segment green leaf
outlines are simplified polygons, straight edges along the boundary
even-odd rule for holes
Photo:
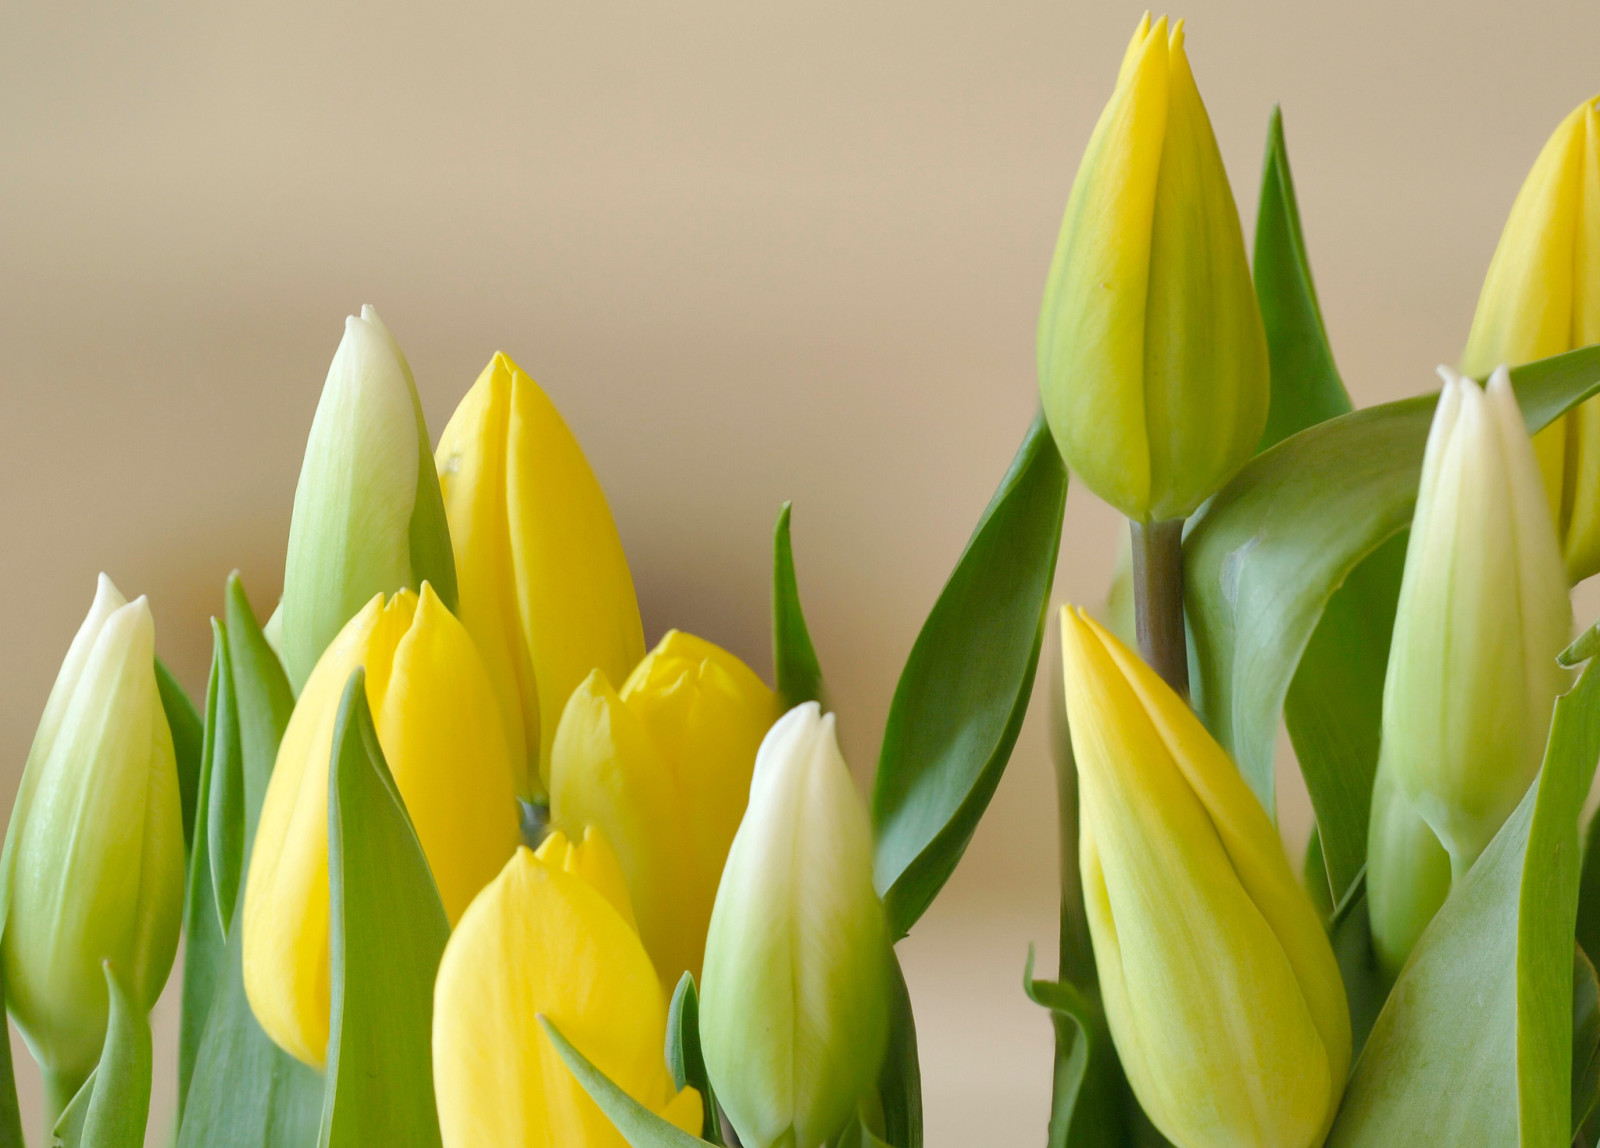
[[[1278,720],[1298,666],[1333,594],[1363,560],[1409,525],[1436,395],[1427,395],[1354,412],[1307,429],[1256,457],[1192,520],[1185,544],[1185,584],[1197,708],[1268,810],[1274,809],[1273,756]],[[1373,763],[1350,760],[1335,768],[1329,755],[1311,755],[1301,763],[1339,902],[1356,880],[1351,861],[1364,855]],[[1600,390],[1599,345],[1513,369],[1511,377],[1530,432]]]
[[[923,1114],[920,1069],[914,1015],[907,986],[897,956],[892,956],[889,1042],[876,1087],[884,1125],[884,1138],[892,1148],[923,1148]]]
[[[149,1109],[153,1063],[151,1034],[145,1014],[122,984],[120,976],[107,960],[103,965],[109,993],[109,1014],[107,1032],[100,1061],[59,1119],[54,1130],[55,1143],[63,1148],[143,1148]]]
[[[280,661],[263,634],[236,571],[228,579],[226,595],[226,626],[229,642],[230,667],[236,698],[243,779],[244,831],[242,856],[248,858],[279,744],[294,706],[294,695]]]
[[[1587,953],[1600,953],[1600,814],[1591,818],[1586,832],[1582,866],[1576,934],[1577,941]]]
[[[1047,1148],[1118,1148],[1125,1143],[1123,1112],[1127,1099],[1121,1070],[1101,1005],[1095,997],[1065,981],[1053,982],[1033,978],[1034,952],[1030,945],[1023,981],[1024,990],[1033,1002],[1050,1010],[1056,1032],[1057,1052]]]
[[[772,612],[773,616],[773,651],[776,682],[781,706],[787,710],[808,701],[824,701],[824,685],[820,665],[806,625],[798,594],[790,532],[791,504],[786,501],[782,506],[775,528]]]
[[[587,1093],[632,1148],[694,1148],[707,1143],[683,1131],[649,1110],[614,1083],[567,1040],[547,1017],[540,1015],[539,1021],[565,1064]]]
[[[213,709],[208,698],[208,719],[206,731],[206,769],[209,774],[202,813],[209,864],[208,877],[214,901],[213,916],[224,934],[233,914],[247,860],[245,852],[246,825],[243,758],[231,660],[226,649],[227,631],[225,624],[213,622],[219,640],[224,643],[221,660],[214,662],[211,688],[215,690],[216,703]]]
[[[876,886],[884,898],[894,936],[904,936],[930,904],[954,870],[992,796],[1011,753],[1031,696],[1060,541],[1068,478],[1041,414],[1036,415],[1016,456],[922,628],[899,680],[889,715],[872,796]]]
[[[455,561],[439,479],[414,381],[410,389],[415,400],[420,450],[417,490],[408,535],[412,567],[418,590],[423,580],[428,582],[447,609],[454,613],[459,608]]]
[[[697,993],[692,974],[685,972],[679,982],[670,1004],[667,1027],[666,1060],[677,1088],[694,1087],[701,1097],[703,1110],[702,1136],[711,1144],[723,1145],[714,1094],[704,1061],[700,1042]]]
[[[4,1038],[0,1040],[0,1148],[24,1148],[24,1144],[10,1044],[9,1034],[4,1034]],[[4,1015],[4,990],[3,967],[0,967],[0,1018]],[[0,1021],[0,1029],[5,1028]]]
[[[211,847],[201,847],[191,851],[185,898],[183,974],[179,1034],[177,1120],[181,1126],[186,1098],[210,1009],[221,976],[226,942],[211,876]],[[195,840],[203,845],[212,838],[208,823],[212,788],[215,783],[214,751],[219,725],[219,705],[233,710],[231,686],[223,700],[221,679],[229,666],[224,625],[213,618],[213,656],[206,696],[206,713],[195,825]]]
[[[1576,1133],[1600,1110],[1600,979],[1586,954],[1580,946],[1574,954],[1573,1010],[1572,1127]]]
[[[157,656],[155,663],[158,691],[171,733],[176,759],[182,817],[186,846],[192,850],[195,840],[195,824],[203,729],[201,719],[191,699],[161,659]]]
[[[340,1148],[380,1144],[397,1148],[435,1148],[442,1143],[434,1101],[431,1055],[433,984],[451,930],[424,853],[381,750],[366,698],[364,669],[357,668],[346,685],[336,720],[329,783],[328,830],[330,894],[331,1010],[321,1147]]]
[[[1258,450],[1263,450],[1307,427],[1350,412],[1354,408],[1335,366],[1320,310],[1305,245],[1283,131],[1281,109],[1275,106],[1271,113],[1256,228],[1253,263],[1254,283],[1266,334],[1270,367],[1271,395],[1267,424]]]
[[[1382,1010],[1352,1075],[1328,1144],[1333,1148],[1388,1148],[1394,1144],[1516,1145],[1520,1148],[1560,1148],[1571,1141],[1574,930],[1578,884],[1578,813],[1600,755],[1600,674],[1591,663],[1568,694],[1557,700],[1541,774],[1513,814],[1428,926]]]

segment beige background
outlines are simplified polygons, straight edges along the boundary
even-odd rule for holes
[[[10,0],[0,10],[0,659],[0,795],[13,791],[40,707],[100,569],[153,600],[163,655],[198,690],[224,574],[237,565],[261,607],[275,597],[299,453],[344,314],[374,302],[410,356],[434,433],[494,349],[506,349],[549,390],[581,438],[611,500],[641,593],[649,640],[674,624],[724,643],[765,673],[769,531],[780,500],[793,497],[800,583],[854,765],[868,776],[900,661],[1031,415],[1036,305],[1070,180],[1140,9],[1122,3],[686,3],[98,5]],[[1433,364],[1456,356],[1504,213],[1543,138],[1565,112],[1599,87],[1600,8],[1590,0],[1542,3],[1193,3],[1189,52],[1250,230],[1267,109],[1282,100],[1317,280],[1343,371],[1361,404],[1430,388]],[[1027,942],[1053,960],[1055,843],[1040,706],[964,867],[904,951],[920,1017],[930,1145],[1041,1144],[1049,1081],[1049,1028],[1018,988]],[[1116,518],[1076,488],[1070,500],[1058,595],[1094,602],[1110,571]],[[164,1139],[172,1083],[160,1077],[151,1143]],[[1303,840],[1307,815],[1291,791],[1285,832]],[[25,1057],[19,1070],[32,1133],[36,1083]],[[170,1001],[156,1019],[170,1046]]]

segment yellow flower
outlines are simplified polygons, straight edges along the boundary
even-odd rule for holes
[[[1462,373],[1482,378],[1499,365],[1515,366],[1600,341],[1600,99],[1588,100],[1568,115],[1545,144],[1516,199],[1485,280],[1461,365]],[[1600,571],[1600,399],[1591,399],[1538,434],[1534,441],[1570,579],[1574,583]]]
[[[102,961],[113,961],[142,1008],[153,1007],[167,979],[177,946],[184,888],[184,841],[174,749],[154,674],[154,626],[145,597],[128,603],[103,574],[93,604],[66,654],[30,750],[0,861],[0,952],[10,1013],[44,1070],[64,1081],[66,1094],[93,1069],[101,1053],[110,1007]]]
[[[502,710],[517,769],[519,790],[528,797],[544,793],[554,731],[569,694],[595,668],[620,681],[644,655],[642,628],[630,572],[606,499],[578,443],[547,395],[502,352],[487,366],[461,403],[442,434],[436,458],[457,565],[461,618],[482,652]]]
[[[1089,921],[1109,1027],[1129,1081],[1146,1113],[1168,1139],[1187,1148],[1311,1148],[1322,1143],[1341,1097],[1351,1052],[1350,1022],[1338,967],[1311,900],[1296,881],[1274,827],[1226,755],[1184,703],[1154,672],[1082,611],[1062,610],[1066,700],[1082,804],[1080,861]]]
[[[637,936],[607,897],[580,877],[521,848],[466,911],[445,949],[434,996],[433,1075],[442,1139],[447,1148],[625,1148],[626,1142],[569,1072],[537,1019],[542,1015],[622,1090],[684,1131],[699,1135],[703,1109],[695,1089],[676,1090],[664,1059],[667,1011],[662,986]],[[592,836],[581,848],[597,848]]]
[[[1073,185],[1044,295],[1038,331],[1038,360],[1043,406],[1053,435],[1066,463],[1097,495],[1137,522],[1186,517],[1252,454],[1266,422],[1269,388],[1266,344],[1235,206],[1214,136],[1186,57],[1182,21],[1168,33],[1165,16],[1152,26],[1147,13],[1127,49],[1113,94],[1095,129]]]
[[[634,670],[618,694],[602,672],[592,673],[572,694],[560,723],[552,753],[551,804],[553,822],[575,834],[588,825],[596,825],[617,848],[643,939],[664,981],[674,984],[685,970],[700,976],[706,933],[723,865],[745,809],[756,754],[764,735],[779,715],[775,695],[743,662],[707,641],[672,630]]]
[[[261,1027],[284,1049],[312,1066],[325,1061],[330,1003],[327,808],[329,765],[339,702],[350,675],[359,665],[366,668],[366,690],[381,748],[413,822],[450,922],[455,922],[518,846],[519,832],[511,759],[486,671],[465,629],[424,583],[420,596],[403,590],[386,603],[378,595],[343,628],[312,671],[285,732],[264,802],[246,883],[243,952],[245,989]]]

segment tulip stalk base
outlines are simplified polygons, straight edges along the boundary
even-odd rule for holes
[[[1130,522],[1132,545],[1132,569],[1137,639],[1141,656],[1174,690],[1187,699],[1189,695],[1189,678],[1183,603],[1182,518],[1150,523]]]

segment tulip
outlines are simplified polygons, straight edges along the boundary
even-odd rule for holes
[[[723,866],[744,812],[758,747],[778,714],[776,696],[743,662],[707,641],[672,630],[628,678],[619,694],[599,670],[589,675],[571,695],[558,728],[551,756],[551,810],[553,823],[577,834],[585,825],[597,825],[616,847],[645,943],[664,981],[675,984],[685,970],[700,978],[707,930]]]
[[[1152,26],[1147,13],[1127,49],[1113,94],[1094,131],[1073,184],[1044,295],[1038,334],[1038,361],[1044,412],[1065,462],[1096,494],[1138,523],[1185,517],[1230,477],[1253,452],[1265,425],[1269,392],[1267,349],[1234,200],[1184,49],[1182,21],[1169,34],[1164,16]]]
[[[636,934],[637,927],[625,879],[617,855],[601,832],[592,826],[586,828],[577,843],[569,840],[561,830],[555,829],[548,834],[535,852],[536,859],[552,868],[577,876],[601,893]]]
[[[461,618],[484,654],[517,762],[519,789],[528,798],[545,793],[551,748],[561,711],[573,690],[594,668],[621,682],[644,654],[641,622],[628,565],[604,495],[577,442],[548,396],[503,353],[497,354],[462,401],[442,434],[436,458],[458,568]]]
[[[345,626],[317,663],[291,715],[265,796],[248,872],[243,923],[243,968],[246,993],[260,1025],[283,1049],[314,1067],[324,1062],[329,1029],[330,985],[327,808],[329,768],[339,702],[353,670],[364,665],[367,697],[380,745],[415,828],[450,923],[456,922],[478,891],[494,878],[520,841],[511,762],[488,676],[468,634],[425,582],[420,596],[403,590],[387,602],[378,595]]]
[[[1378,776],[1383,805],[1375,803],[1369,838],[1368,885],[1375,941],[1390,971],[1395,971],[1449,888],[1437,879],[1439,849],[1448,854],[1452,881],[1465,873],[1513,810],[1540,768],[1553,702],[1568,678],[1555,660],[1570,636],[1571,612],[1562,558],[1532,447],[1505,369],[1497,370],[1485,389],[1448,371],[1429,435],[1407,552],[1385,682]],[[1431,851],[1412,840],[1423,831],[1419,821],[1437,841],[1433,862],[1419,870],[1415,858]]]
[[[1090,930],[1109,1027],[1128,1080],[1144,1110],[1167,1139],[1186,1148],[1311,1148],[1322,1143],[1339,1103],[1351,1054],[1351,1027],[1339,970],[1316,910],[1291,869],[1276,829],[1227,756],[1181,699],[1160,677],[1082,610],[1062,610],[1066,703],[1081,799],[1080,863]]]
[[[1486,276],[1461,366],[1461,372],[1481,378],[1501,364],[1516,365],[1600,342],[1600,99],[1590,99],[1569,114],[1546,143],[1518,195]],[[1574,583],[1600,571],[1600,399],[1590,399],[1545,429],[1534,442],[1570,581]]]
[[[666,996],[637,934],[608,898],[578,875],[521,848],[465,912],[446,947],[434,988],[433,1077],[444,1148],[625,1148],[627,1142],[569,1072],[539,1021],[544,1016],[611,1080],[646,1107],[690,1134],[700,1134],[703,1108],[694,1088],[676,1089],[665,1062]]]
[[[811,701],[784,715],[767,734],[756,759],[748,808],[731,847],[712,915],[700,1002],[701,1042],[711,1086],[746,1148],[817,1148],[844,1127],[875,1080],[886,1049],[891,948],[885,912],[874,890],[871,833],[867,812],[837,744],[834,718]]]
[[[140,1008],[152,1008],[166,981],[178,941],[185,881],[185,846],[173,741],[156,685],[153,624],[145,597],[129,603],[102,574],[91,609],[71,643],[45,707],[29,754],[0,860],[0,952],[10,1013],[45,1073],[53,1107],[60,1109],[100,1057],[110,1005],[102,963],[113,962]]]
[[[314,416],[296,492],[288,542],[281,613],[281,650],[287,675],[298,694],[321,654],[340,629],[374,595],[418,586],[427,578],[451,605],[455,595],[455,572],[445,531],[437,477],[429,457],[429,441],[411,369],[373,307],[364,306],[360,318],[349,317]]]

